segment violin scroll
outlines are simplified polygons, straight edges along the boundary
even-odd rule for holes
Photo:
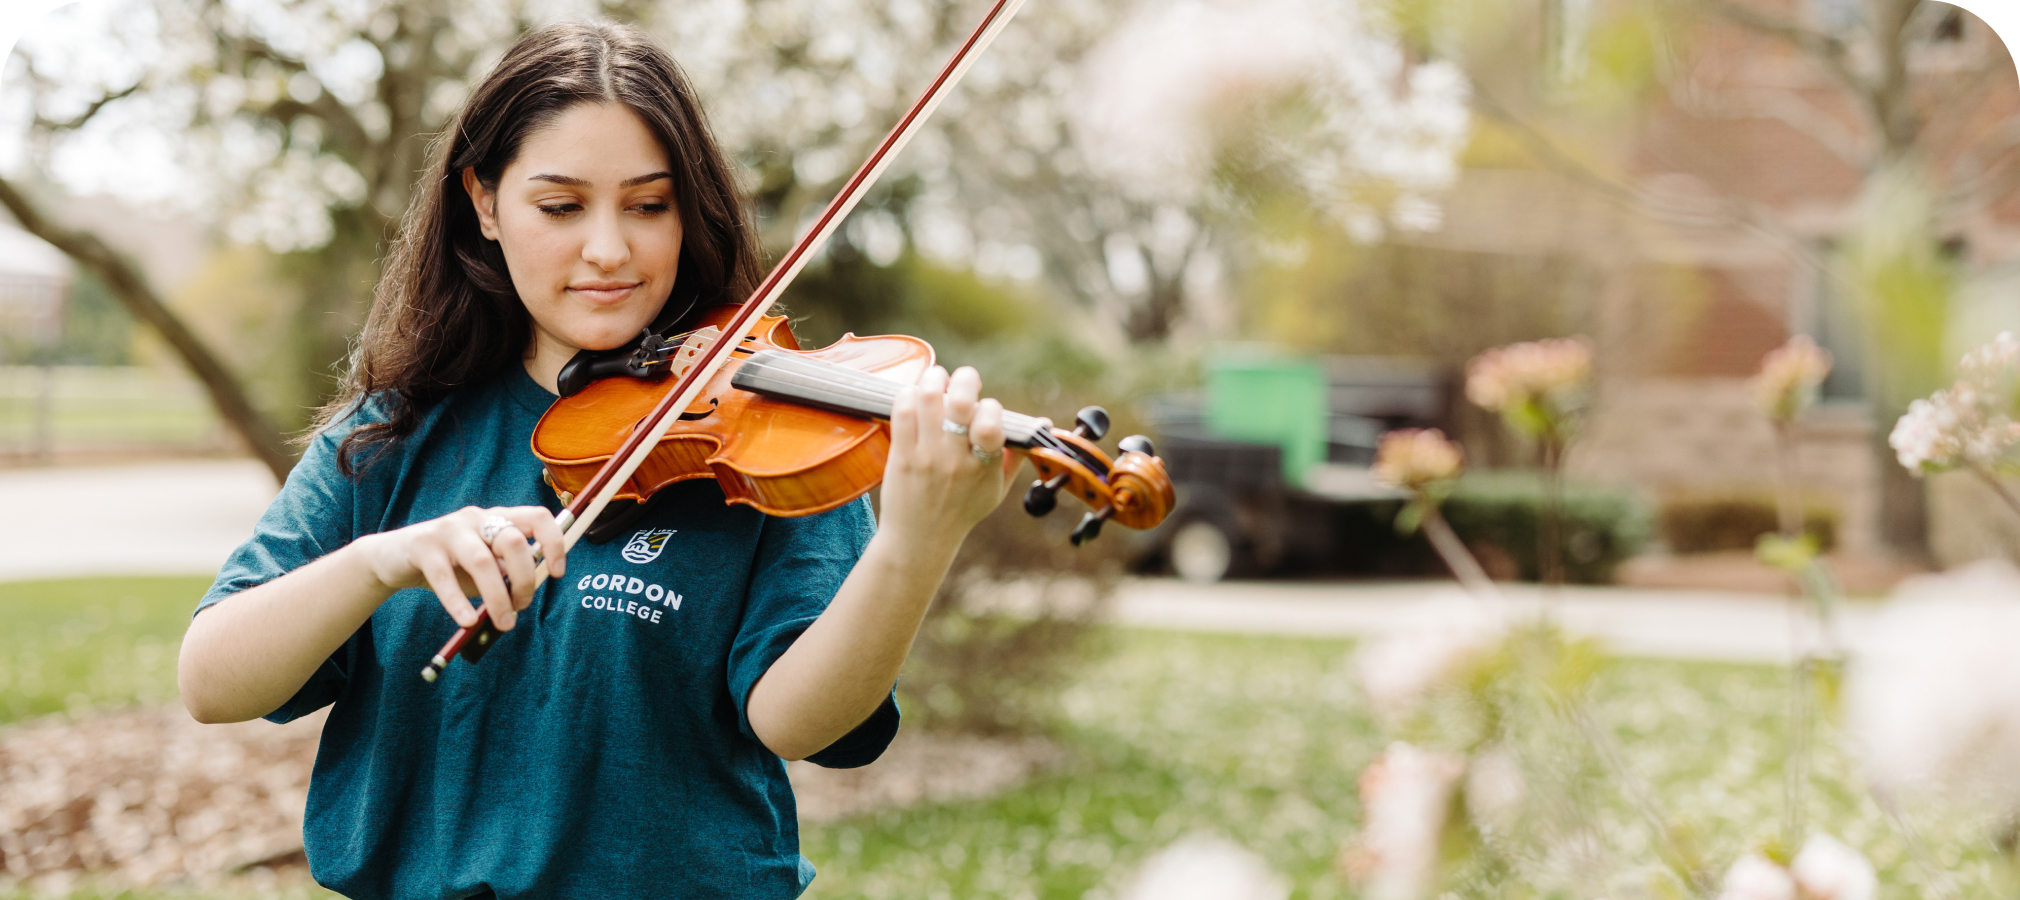
[[[1099,407],[1086,407],[1076,417],[1075,430],[1052,429],[1058,445],[1034,447],[1027,452],[1040,477],[1032,483],[1023,500],[1026,513],[1038,518],[1056,509],[1058,493],[1063,490],[1085,502],[1090,509],[1071,533],[1071,542],[1077,547],[1098,536],[1104,523],[1112,520],[1132,529],[1149,529],[1161,522],[1176,503],[1172,483],[1149,438],[1139,435],[1126,436],[1117,444],[1120,455],[1111,459],[1094,443],[1107,433],[1110,423],[1107,413]]]

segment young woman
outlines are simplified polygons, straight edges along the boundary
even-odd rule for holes
[[[202,601],[183,644],[179,674],[183,702],[199,721],[289,720],[330,705],[303,826],[310,868],[318,881],[350,897],[796,897],[814,874],[800,853],[785,758],[849,767],[873,761],[899,726],[892,685],[929,601],[964,535],[1002,500],[1014,463],[1003,455],[1001,412],[972,370],[930,370],[894,409],[879,523],[863,501],[812,517],[776,518],[725,504],[713,480],[679,484],[618,539],[562,553],[556,501],[527,445],[565,363],[581,349],[609,349],[700,304],[742,301],[757,279],[755,248],[731,173],[674,61],[637,32],[617,25],[556,25],[527,34],[479,85],[433,153],[343,386],[281,492]],[[479,666],[458,665],[433,686],[415,674],[456,624],[475,621],[474,595],[506,633]],[[536,584],[529,538],[549,549],[552,580]]]

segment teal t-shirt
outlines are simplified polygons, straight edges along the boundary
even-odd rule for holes
[[[603,545],[582,542],[569,554],[566,579],[547,583],[478,665],[456,660],[436,684],[424,682],[418,672],[455,628],[431,593],[403,589],[389,598],[270,720],[284,722],[330,704],[307,800],[304,838],[311,872],[319,883],[352,898],[573,897],[792,898],[806,889],[814,869],[799,853],[795,804],[783,762],[756,738],[744,713],[749,690],[826,606],[863,551],[875,526],[866,500],[808,517],[780,518],[725,504],[713,479],[678,484],[625,534]],[[352,480],[338,472],[334,453],[350,422],[317,435],[246,543],[235,550],[197,610],[286,573],[363,536],[431,519],[468,506],[559,505],[528,447],[532,429],[554,397],[516,366],[494,379],[456,391]],[[869,720],[812,760],[834,767],[874,761],[898,731],[898,708],[889,698]]]

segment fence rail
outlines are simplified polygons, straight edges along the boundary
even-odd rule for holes
[[[32,366],[0,366],[0,463],[43,461],[66,456],[155,452],[176,453],[212,453],[233,450],[237,442],[214,411],[199,384],[179,370],[152,367]]]

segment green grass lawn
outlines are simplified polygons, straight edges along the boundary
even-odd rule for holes
[[[199,597],[212,581],[207,577],[143,578],[124,577],[0,583],[0,696],[0,724],[51,713],[169,701],[176,697],[175,666],[180,642]]]
[[[1358,825],[1357,775],[1387,742],[1366,713],[1352,676],[1349,642],[1116,630],[1063,696],[1059,738],[1070,758],[1061,768],[994,798],[882,812],[806,830],[803,851],[821,869],[810,898],[1100,898],[1114,895],[1136,862],[1189,832],[1214,832],[1260,853],[1293,883],[1298,898],[1352,897],[1334,870],[1335,855]],[[1629,768],[1652,784],[1678,833],[1719,869],[1775,833],[1782,810],[1782,720],[1787,672],[1776,668],[1629,660],[1608,664],[1592,687],[1596,714],[1620,740]],[[0,715],[9,720],[50,712],[172,699],[175,645],[206,579],[90,579],[0,586]],[[1807,812],[1812,822],[1865,852],[1882,872],[1884,898],[1923,896],[1923,870],[1910,862],[1905,846],[1860,790],[1836,731],[1825,725]],[[1613,788],[1586,782],[1577,800],[1590,806],[1624,868],[1626,880],[1570,896],[1647,896],[1656,862],[1645,830]],[[1984,823],[1929,815],[1916,817],[1932,859],[1962,897],[1990,896],[1991,853]],[[162,892],[120,895],[141,900],[191,895]],[[1530,896],[1468,889],[1461,896]]]

